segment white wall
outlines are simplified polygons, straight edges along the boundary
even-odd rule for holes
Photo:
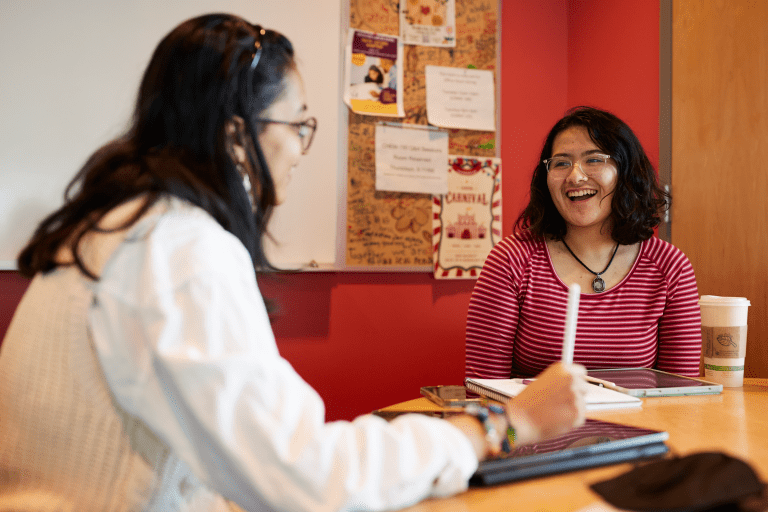
[[[318,118],[319,129],[311,150],[293,174],[288,201],[277,209],[270,229],[280,245],[269,247],[269,256],[281,267],[299,267],[312,260],[322,264],[335,264],[340,170],[346,168],[345,151],[346,113],[340,103],[341,3],[337,0],[154,0],[108,1],[98,0],[1,0],[0,5],[0,269],[15,269],[15,258],[40,220],[61,204],[64,188],[87,158],[99,146],[120,134],[128,122],[141,76],[158,41],[182,20],[209,12],[230,12],[285,34],[294,44],[300,71],[304,77],[311,114]]]

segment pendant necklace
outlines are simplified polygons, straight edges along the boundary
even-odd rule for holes
[[[599,293],[603,292],[605,289],[605,281],[601,277],[609,268],[614,258],[619,246],[618,242],[610,260],[604,270],[600,272],[595,272],[585,265],[574,253],[563,239],[562,241],[565,247],[576,260],[578,262],[586,269],[595,276],[592,282],[592,288],[594,292]]]

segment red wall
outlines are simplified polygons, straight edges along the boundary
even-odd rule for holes
[[[528,199],[531,175],[538,162],[540,151],[547,133],[568,107],[567,93],[568,77],[568,49],[567,0],[532,1],[524,0],[506,1],[502,3],[501,50],[501,130],[500,147],[502,160],[503,230],[505,234],[510,233],[514,223]]]
[[[659,145],[659,24],[660,6],[658,0],[627,2],[612,0],[570,0],[568,6],[568,106],[589,105],[611,111],[626,122],[636,134],[654,165],[658,165]]]
[[[418,397],[420,385],[461,383],[463,374],[464,323],[473,281],[437,281],[427,274],[351,273],[307,273],[266,277],[260,282],[264,295],[276,299],[283,313],[273,324],[280,351],[306,380],[317,389],[326,402],[328,420],[345,419],[394,403]],[[501,133],[498,141],[503,162],[504,230],[507,234],[526,200],[529,180],[547,131],[569,106],[586,103],[611,109],[633,126],[654,160],[658,154],[658,0],[628,3],[609,0],[504,0],[502,8]],[[10,271],[0,275],[0,337],[3,333],[27,283]],[[605,71],[595,77],[595,69]]]

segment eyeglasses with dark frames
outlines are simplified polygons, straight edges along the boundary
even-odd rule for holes
[[[299,137],[302,144],[302,153],[305,154],[308,150],[313,140],[318,123],[315,117],[310,117],[305,120],[300,122],[293,122],[263,118],[257,118],[253,121],[264,123],[282,124],[292,127],[296,132]]]

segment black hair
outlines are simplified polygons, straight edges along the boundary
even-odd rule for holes
[[[284,92],[288,72],[296,69],[292,44],[281,34],[252,25],[239,17],[227,14],[208,14],[183,22],[162,39],[155,50],[142,79],[131,124],[124,135],[100,148],[91,156],[65,190],[65,205],[42,221],[18,259],[19,272],[26,277],[52,270],[65,263],[56,260],[56,254],[62,246],[71,249],[75,265],[89,278],[98,279],[84,264],[78,250],[82,237],[90,231],[106,231],[97,225],[109,211],[128,200],[143,196],[143,206],[125,223],[112,231],[128,228],[162,196],[175,196],[204,209],[225,229],[237,237],[247,249],[257,270],[273,268],[264,254],[263,239],[275,200],[275,186],[257,138],[259,126],[254,120]],[[251,178],[255,195],[253,206],[243,184],[243,177],[228,153],[225,126],[237,116],[243,118],[245,126],[240,135],[253,171]],[[251,65],[258,53],[259,59],[255,68]]]
[[[584,106],[580,106],[569,110],[552,128],[546,139],[532,177],[529,202],[514,224],[517,232],[527,231],[538,237],[550,237],[556,240],[563,240],[567,231],[566,223],[556,208],[547,185],[547,170],[542,161],[551,157],[554,141],[557,136],[568,128],[579,126],[586,128],[591,140],[617,163],[617,182],[611,200],[611,237],[618,243],[628,245],[650,238],[661,220],[660,214],[670,207],[671,196],[660,187],[656,172],[636,136],[627,124],[610,112]]]
[[[383,72],[380,68],[375,65],[370,65],[368,73],[373,70],[377,72],[377,78],[375,79],[370,78],[369,74],[366,74],[364,81],[367,82],[371,82],[379,84],[383,84]]]

